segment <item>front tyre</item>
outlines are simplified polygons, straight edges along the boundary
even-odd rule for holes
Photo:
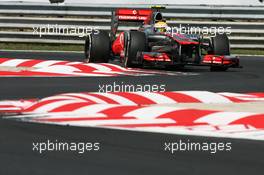
[[[214,55],[224,55],[222,56],[230,55],[230,42],[226,34],[217,34],[216,36],[212,38],[211,43],[212,51]],[[211,66],[210,70],[213,71],[225,71],[229,68],[226,66]]]
[[[228,38],[226,34],[217,34],[216,36],[212,38],[211,43],[212,41],[212,46],[213,54],[216,55],[230,55],[230,43]]]
[[[124,48],[125,55],[123,65],[125,67],[140,67],[141,65],[139,60],[137,60],[138,58],[138,54],[141,52],[147,51],[147,40],[146,36],[144,32],[135,31],[131,31],[125,34],[125,50]]]
[[[85,62],[92,63],[104,63],[108,62],[110,55],[110,38],[107,32],[103,31],[98,32],[100,33],[93,33],[89,35],[88,36],[85,41],[85,50],[84,48],[85,56]]]

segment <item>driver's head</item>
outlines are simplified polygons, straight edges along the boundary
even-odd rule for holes
[[[154,31],[157,32],[162,33],[166,32],[166,31],[168,27],[167,23],[162,21],[160,21],[154,24]]]

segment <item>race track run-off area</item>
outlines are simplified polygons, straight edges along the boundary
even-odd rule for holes
[[[19,159],[23,162],[17,167],[22,174],[41,174],[35,169],[29,170],[26,162],[47,174],[71,174],[81,167],[86,172],[104,174],[108,172],[119,174],[159,174],[163,172],[189,174],[207,174],[219,169],[215,174],[228,174],[232,173],[249,174],[253,169],[260,172],[263,162],[260,158],[264,154],[259,152],[263,148],[264,130],[264,58],[260,57],[241,57],[242,69],[230,69],[225,72],[210,72],[208,67],[187,67],[178,70],[152,69],[140,69],[124,68],[114,61],[98,64],[82,62],[83,55],[79,53],[41,52],[0,52],[1,56],[0,61],[0,111],[1,152],[4,158],[1,162],[9,171],[13,172],[11,162]],[[80,158],[73,153],[61,152],[40,154],[32,151],[32,142],[48,140],[71,142],[80,140],[100,143],[102,147],[99,153],[89,152]],[[164,148],[164,144],[180,141],[191,142],[232,143],[232,151],[217,153],[213,155],[209,152],[189,152],[173,154]],[[126,92],[120,87],[124,85],[146,87],[154,87],[161,92]],[[112,92],[117,89],[101,88],[111,86],[118,85],[121,92]],[[149,167],[149,173],[141,172],[141,167]],[[77,161],[72,163],[72,155]],[[116,163],[122,166],[114,168]],[[48,156],[44,160],[42,155]],[[182,168],[175,169],[175,165]],[[192,171],[188,166],[194,167]],[[41,164],[48,168],[43,168]]]
[[[230,112],[210,110],[193,109],[186,107],[178,107],[176,103],[204,103],[209,105],[213,103],[221,104],[253,102],[264,102],[264,93],[250,94],[218,93],[213,93],[205,91],[174,91],[176,92],[153,93],[149,92],[131,93],[70,93],[57,95],[37,100],[3,101],[0,104],[0,112],[7,114],[14,114],[6,118],[13,119],[18,119],[25,121],[64,125],[76,126],[99,127],[122,129],[126,129],[138,131],[157,132],[175,134],[186,134],[208,136],[231,137],[249,139],[263,140],[264,134],[264,113],[250,112]]]
[[[20,77],[18,76],[25,77],[53,77],[86,76],[90,77],[94,76],[98,77],[103,76],[118,76],[122,75],[139,76],[153,75],[157,74],[174,75],[180,74],[183,75],[188,73],[174,72],[166,72],[150,71],[135,69],[124,68],[120,66],[112,64],[106,63],[95,64],[95,63],[72,62],[68,61],[50,60],[44,60],[24,59],[20,59],[0,58],[0,76],[10,77],[13,76]]]

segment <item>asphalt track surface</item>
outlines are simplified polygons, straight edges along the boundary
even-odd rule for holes
[[[0,119],[0,174],[21,174],[25,175],[32,174],[62,174],[66,175],[71,174],[90,174],[139,175],[143,174],[149,175],[184,174],[212,174],[216,175],[231,174],[263,174],[264,158],[264,142],[232,139],[198,137],[174,135],[133,132],[116,130],[92,128],[65,127],[61,126],[26,123],[9,120]],[[114,81],[132,84],[165,84],[168,91],[173,90],[207,90],[215,92],[255,92],[264,90],[264,58],[250,57],[242,57],[241,64],[245,67],[242,69],[231,69],[227,72],[209,72],[207,68],[189,68],[182,71],[197,73],[199,75],[181,76],[164,76],[134,77],[92,78],[85,77],[79,78],[75,77],[69,78],[0,78],[0,99],[30,98],[41,97],[64,92],[98,91],[98,85],[110,83]],[[100,151],[81,154],[74,152],[46,152],[42,154],[32,151],[32,142],[44,142],[49,139],[65,142],[100,142]],[[178,142],[179,140],[195,142],[232,142],[232,151],[228,152],[218,152],[214,155],[209,152],[195,152],[195,151],[171,153],[164,151],[164,142]],[[75,61],[80,61],[84,55],[75,53],[36,53],[0,52],[1,57],[16,58],[49,59],[65,59]]]
[[[113,84],[114,81],[117,84],[136,84],[143,85],[147,84],[154,85],[154,84],[159,85],[164,84],[167,91],[186,90],[206,90],[214,92],[264,92],[264,57],[241,57],[241,65],[245,68],[241,69],[230,69],[226,72],[210,72],[208,67],[187,67],[181,71],[188,73],[194,73],[199,75],[189,75],[183,76],[179,75],[173,76],[167,76],[161,75],[136,77],[130,76],[114,77],[110,78],[106,77],[100,77],[96,78],[92,77],[74,77],[58,78],[54,77],[46,78],[41,78],[37,77],[33,78],[28,77],[22,78],[11,77],[5,78],[0,77],[1,86],[0,89],[0,99],[28,98],[43,97],[65,92],[80,92],[87,91],[99,92],[99,85]],[[16,52],[0,52],[0,57],[14,58],[55,60],[59,60],[82,61],[83,57],[83,54],[77,53],[38,53]]]

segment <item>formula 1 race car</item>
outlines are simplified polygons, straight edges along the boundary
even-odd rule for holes
[[[93,63],[104,63],[109,61],[109,59],[118,58],[124,67],[135,67],[156,66],[161,65],[167,67],[181,67],[186,65],[207,66],[211,67],[211,71],[224,71],[231,67],[235,68],[239,67],[239,57],[230,56],[230,47],[229,40],[226,34],[218,34],[214,37],[206,38],[199,34],[193,35],[174,33],[172,34],[166,30],[167,26],[159,9],[118,9],[112,12],[111,28],[111,32],[101,31],[91,34],[86,38],[85,47],[85,61]],[[141,22],[140,27],[136,30],[130,30],[118,33],[117,35],[117,29],[120,22]]]

